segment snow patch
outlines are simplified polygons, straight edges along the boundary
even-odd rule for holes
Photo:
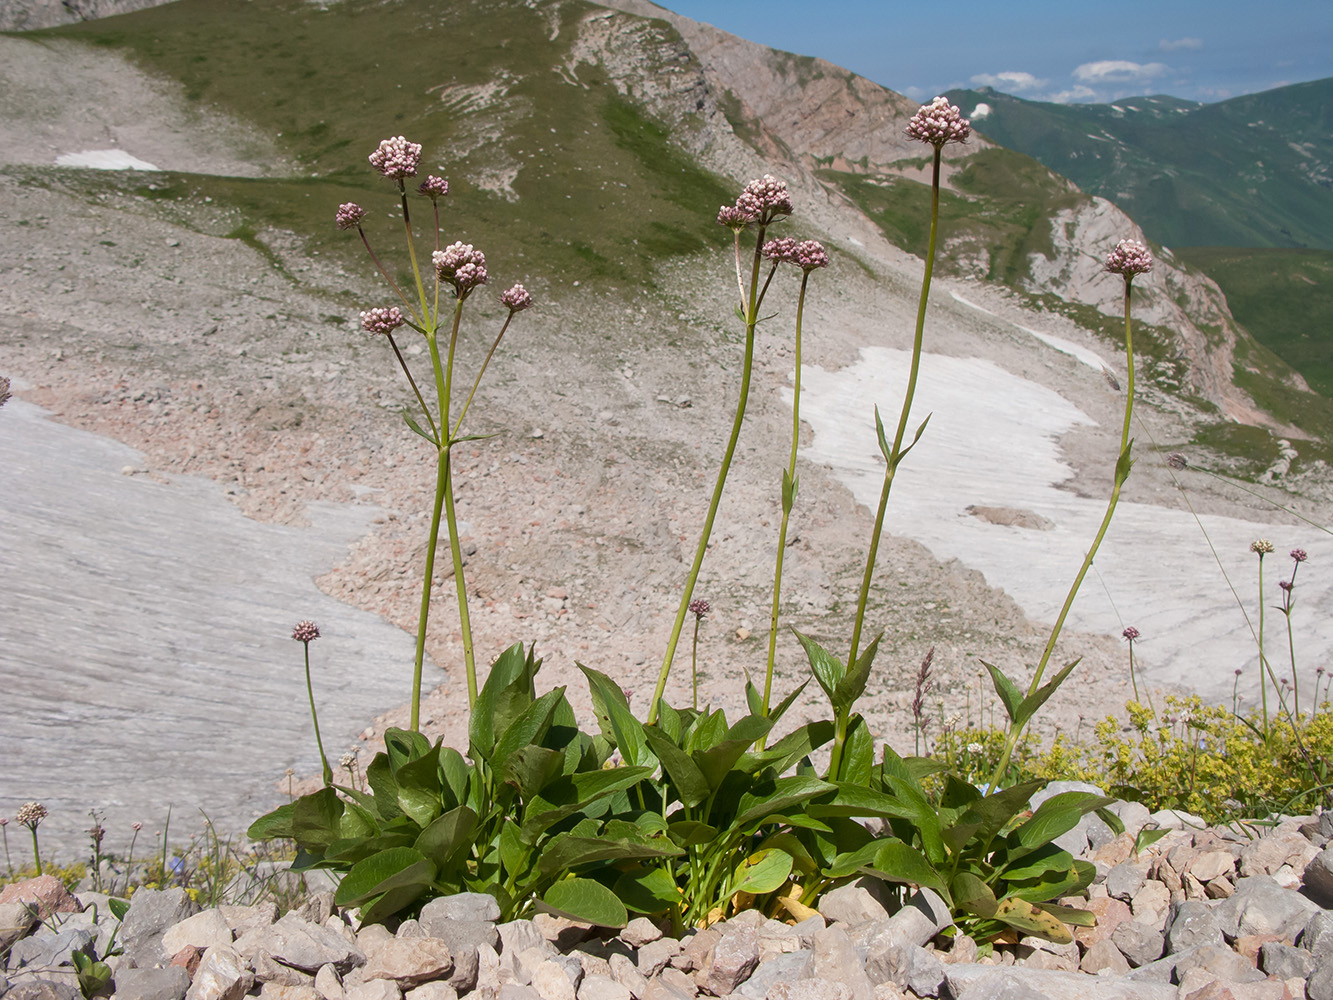
[[[1051,347],[1074,358],[1097,371],[1109,368],[1097,353],[1065,339],[1060,337],[1040,332],[1023,326],[1019,326],[1015,324],[1018,329],[1032,336]]]
[[[113,149],[87,150],[76,153],[63,154],[56,158],[56,166],[77,167],[110,170],[160,171],[160,167],[139,159],[122,150]]]
[[[993,110],[989,104],[982,102],[977,104],[968,117],[974,121],[983,119],[989,116]]]

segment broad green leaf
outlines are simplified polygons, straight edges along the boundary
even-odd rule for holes
[[[1057,794],[1043,802],[1033,815],[1010,835],[1011,842],[1030,850],[1057,838],[1078,824],[1084,814],[1105,806],[1115,800],[1090,793],[1073,791]]]
[[[955,823],[942,829],[942,840],[953,855],[961,855],[981,828],[981,822],[972,822],[968,823]],[[984,853],[984,845],[978,845],[981,849]]]
[[[1079,927],[1096,927],[1096,914],[1090,911],[1048,902],[1037,903],[1038,908],[1056,917],[1067,924]]]
[[[1023,726],[1040,708],[1058,688],[1081,660],[1077,659],[1063,668],[1048,682],[1032,694],[1024,699],[1019,707],[1019,716],[1015,721],[1018,726]]]
[[[982,798],[982,794],[974,785],[951,773],[945,776],[944,787],[940,800],[942,808],[966,807]]]
[[[1118,837],[1125,832],[1125,827],[1123,822],[1119,816],[1109,810],[1109,808],[1103,807],[1095,810],[1097,817],[1103,821],[1111,830],[1114,835]]]
[[[768,715],[769,720],[774,724],[776,724],[808,685],[809,681],[807,678],[790,693],[776,707],[771,709]]]
[[[964,871],[954,876],[950,886],[954,906],[986,919],[993,918],[997,907],[997,901],[990,887],[975,874]]]
[[[537,863],[537,870],[548,875],[566,872],[580,865],[609,860],[630,860],[678,856],[683,852],[668,840],[660,839],[658,843],[649,844],[641,840],[627,840],[604,837],[578,836],[571,834],[559,834],[544,845]]]
[[[338,832],[341,839],[362,839],[373,836],[376,832],[373,816],[360,806],[344,802],[345,810],[340,818]]]
[[[1171,831],[1167,828],[1157,829],[1151,829],[1144,827],[1138,834],[1135,839],[1134,851],[1135,855],[1158,841],[1164,837]]]
[[[413,845],[414,849],[431,860],[442,870],[456,854],[470,846],[477,819],[475,812],[466,806],[460,806],[439,817],[421,832]]]
[[[646,767],[620,767],[601,769],[558,778],[543,789],[541,794],[529,803],[522,829],[524,843],[534,844],[538,836],[556,824],[592,803],[636,784],[650,775],[653,769]]]
[[[836,782],[837,793],[832,799],[808,806],[807,813],[817,817],[868,817],[916,819],[920,814],[920,808],[892,795],[850,782]]]
[[[689,754],[707,750],[721,743],[726,737],[729,728],[723,710],[705,711],[700,713],[692,723],[688,724],[679,745]]]
[[[804,874],[812,874],[819,868],[815,859],[808,849],[795,834],[789,831],[782,831],[766,837],[758,846],[755,852],[771,849],[780,849],[793,857],[793,867],[800,870]]]
[[[435,876],[436,866],[420,852],[411,848],[401,847],[380,852],[354,865],[344,878],[335,893],[335,902],[341,906],[356,906],[373,897],[394,889],[415,886],[428,886]]]
[[[825,793],[834,791],[836,786],[813,776],[794,775],[755,785],[753,789],[741,796],[737,805],[737,817],[734,823],[735,828],[745,830],[769,816],[785,811],[789,807]]]
[[[980,823],[978,838],[983,844],[987,844],[1010,824],[1018,814],[1025,811],[1033,794],[1045,786],[1045,780],[1035,780],[1015,785],[983,797],[972,804],[959,820],[960,824],[974,822]]]
[[[247,836],[250,840],[255,841],[278,838],[293,838],[292,822],[294,810],[294,802],[289,802],[255,820],[247,830]]]
[[[681,713],[670,705],[663,699],[659,704],[659,715],[657,724],[661,729],[675,744],[680,745],[682,733],[685,727]]]
[[[664,912],[682,899],[674,880],[665,868],[660,865],[638,868],[620,875],[613,887],[614,894],[629,910],[650,915]]]
[[[828,879],[841,880],[860,871],[866,866],[873,865],[875,857],[881,845],[880,841],[872,840],[851,851],[839,853],[828,863],[823,874]]]
[[[396,768],[397,803],[400,809],[421,828],[428,826],[442,810],[441,785],[438,750],[403,763]]]
[[[836,700],[836,693],[838,685],[846,674],[846,669],[842,662],[812,639],[793,628],[792,630],[804,648],[815,678],[828,697],[835,711],[841,707]]]
[[[1039,903],[1057,899],[1076,892],[1090,884],[1091,877],[1086,879],[1075,864],[1064,871],[1047,871],[1036,877],[1024,879],[1006,879],[1007,887],[1006,895],[1024,899],[1030,902]]]
[[[933,889],[949,902],[951,898],[948,886],[924,854],[904,842],[895,839],[880,843],[872,868],[874,874],[891,881],[908,883]]]
[[[112,897],[108,899],[107,904],[109,909],[114,917],[119,921],[123,920],[130,907],[130,900]]]
[[[990,673],[995,691],[1000,698],[1010,720],[1016,724],[1023,698],[1022,692],[1015,683],[1008,678],[999,668],[983,660],[982,663]]]
[[[388,756],[379,752],[365,770],[366,781],[373,793],[376,811],[383,820],[390,820],[403,814],[397,801],[397,783]]]
[[[501,826],[498,844],[501,864],[509,875],[521,876],[527,873],[531,867],[531,856],[527,845],[522,842],[519,825],[512,819],[506,818]]]
[[[793,857],[785,851],[778,849],[768,849],[752,854],[741,863],[732,874],[732,883],[729,890],[729,897],[742,892],[759,895],[774,891],[787,881],[793,867]]]
[[[835,710],[849,711],[864,691],[883,633],[880,633],[858,657],[856,662],[836,685],[833,698]]]
[[[1022,933],[1036,936],[1060,944],[1070,944],[1073,940],[1073,936],[1063,922],[1053,915],[1020,898],[1010,897],[1000,900],[993,918]]]
[[[345,806],[333,788],[325,787],[314,793],[302,796],[295,800],[292,818],[293,838],[309,851],[325,848],[340,836],[340,820]]]
[[[427,756],[433,749],[428,739],[420,733],[391,727],[385,731],[384,737],[389,760],[395,774],[404,764]]]
[[[708,748],[694,751],[692,757],[711,790],[716,790],[733,767],[753,744],[771,729],[771,721],[761,716],[750,715],[738,721],[726,734],[727,738]]]
[[[682,804],[688,808],[692,808],[705,800],[712,790],[707,780],[693,759],[676,745],[666,734],[656,727],[647,727],[643,731],[650,747],[660,761],[664,770],[674,786]]]
[[[458,750],[443,746],[439,752],[439,763],[442,781],[442,789],[445,793],[443,805],[447,808],[452,808],[467,802],[471,769]]]
[[[751,715],[763,715],[762,695],[747,675],[745,686],[745,692],[748,710]]]
[[[1004,868],[1001,873],[1007,881],[1031,879],[1040,877],[1049,872],[1065,873],[1069,871],[1074,859],[1069,852],[1052,843],[1045,843]]]
[[[541,908],[564,917],[600,926],[616,928],[624,927],[628,921],[628,915],[624,905],[610,889],[593,880],[584,878],[569,878],[556,882],[541,897]]]
[[[633,716],[622,688],[606,675],[580,663],[576,664],[587,678],[595,712],[602,732],[614,742],[625,762],[635,766],[655,766],[656,760],[648,750],[641,723]]]
[[[429,884],[412,883],[404,886],[397,886],[361,905],[361,920],[366,924],[381,923],[413,904],[430,889]]]
[[[561,686],[546,693],[532,702],[504,729],[497,742],[492,761],[493,767],[502,771],[509,758],[521,748],[540,743],[548,729],[558,704],[564,697],[565,688]]]
[[[668,827],[668,835],[672,841],[682,848],[712,843],[718,837],[718,830],[712,826],[695,820],[679,820],[670,823]]]
[[[847,734],[837,780],[863,786],[869,785],[874,766],[874,742],[868,726],[862,717],[858,714],[851,719]]]
[[[566,758],[561,751],[535,745],[526,745],[505,757],[499,768],[503,781],[517,788],[523,800],[528,803],[554,778],[561,774]],[[501,759],[498,750],[495,758]]]
[[[762,767],[770,768],[777,774],[785,773],[794,764],[831,740],[836,733],[833,721],[823,720],[800,727],[765,750],[752,755],[754,760],[746,762],[745,769],[752,772]],[[803,684],[793,693],[799,693],[807,685]],[[770,717],[776,722],[775,714]]]
[[[474,759],[490,760],[499,737],[509,726],[534,700],[533,678],[540,664],[519,642],[503,651],[492,665],[471,714],[469,733]]]

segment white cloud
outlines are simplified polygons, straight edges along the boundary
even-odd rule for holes
[[[919,86],[912,85],[905,88],[901,91],[904,95],[911,98],[916,101],[921,102],[925,99],[926,92]]]
[[[1053,94],[1047,95],[1044,99],[1054,103],[1068,103],[1087,102],[1097,97],[1097,93],[1093,89],[1080,85]]]
[[[1009,93],[1019,94],[1040,89],[1047,85],[1047,80],[1037,78],[1031,73],[1020,71],[1006,71],[995,74],[978,74],[971,77],[971,82],[978,86],[988,86]]]
[[[1204,44],[1201,38],[1183,37],[1176,40],[1161,39],[1158,44],[1159,51],[1168,52],[1183,50],[1201,50]]]
[[[1104,60],[1079,65],[1071,75],[1082,83],[1100,84],[1137,82],[1150,80],[1167,72],[1168,67],[1161,63],[1152,63],[1142,64],[1124,60]]]

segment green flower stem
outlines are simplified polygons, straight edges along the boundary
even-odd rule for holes
[[[762,258],[761,253],[766,227],[760,226],[758,230],[751,272],[748,301],[745,318],[746,328],[743,367],[739,395],[731,433],[721,464],[692,565],[683,592],[646,721],[650,725],[656,721],[689,604],[703,561],[722,494],[737,445],[744,418],[751,380],[758,309],[763,297],[758,282]]]
[[[323,771],[323,779],[326,786],[333,784],[333,774],[322,744],[313,694],[309,656],[309,642],[304,642],[305,675],[314,731],[321,759]]]
[[[1286,620],[1291,671],[1294,705],[1293,728],[1298,727],[1300,722],[1299,682],[1294,651],[1294,638],[1291,620],[1292,596],[1293,591],[1289,590],[1284,594],[1284,606],[1283,610]],[[1299,564],[1298,562],[1292,573],[1291,583],[1294,589],[1294,580]]]
[[[453,562],[461,634],[463,643],[470,709],[475,706],[478,693],[474,650],[466,588],[453,494],[450,450],[446,449],[442,459],[445,471],[444,496],[449,535],[451,557]]]
[[[796,315],[794,359],[795,370],[793,404],[793,427],[790,452],[782,499],[782,512],[775,566],[766,675],[762,699],[762,714],[766,717],[769,711],[774,671],[782,575],[790,514],[796,490],[796,466],[800,429],[801,360],[802,344],[802,316],[810,271],[803,271]],[[757,744],[759,749],[763,748],[765,740],[761,737]]]
[[[425,644],[436,553],[442,508],[448,485],[449,467],[448,446],[439,449],[437,459],[437,476],[424,572],[415,651],[410,720],[410,730],[419,732],[420,703]]]
[[[836,709],[835,714],[835,735],[832,746],[829,767],[827,774],[827,781],[838,781],[845,744],[849,722],[848,709]]]
[[[413,274],[420,303],[422,317],[430,317],[431,313],[428,307],[424,285],[422,280],[411,229],[408,201],[402,179],[398,178],[398,184],[405,228],[406,238]]]
[[[1068,614],[1112,520],[1123,485],[1128,476],[1132,465],[1130,454],[1132,443],[1129,437],[1134,403],[1135,373],[1132,339],[1131,306],[1132,275],[1125,275],[1124,287],[1125,345],[1127,367],[1126,401],[1119,455],[1114,476],[1114,483],[1105,513],[1094,539],[1069,590],[1049,637],[1027,692],[1028,697],[1037,691]],[[1008,766],[1012,752],[1026,725],[1015,726],[1010,720],[1002,753],[989,783],[992,788],[996,786]]]
[[[1267,680],[1264,669],[1267,665],[1264,642],[1265,628],[1265,611],[1263,591],[1263,552],[1259,556],[1259,568],[1258,572],[1259,594],[1258,648],[1261,666],[1260,674],[1262,715],[1266,744],[1271,734],[1269,718],[1267,692]]]
[[[43,873],[43,866],[40,856],[36,823],[29,826],[33,844],[33,849],[36,874],[39,878]]]
[[[698,702],[697,693],[698,689],[697,678],[697,650],[700,618],[696,616],[694,625],[691,658],[692,702],[692,708],[698,710]]]
[[[359,224],[357,228],[372,261],[385,279],[399,297],[402,302],[419,326],[427,326],[425,314],[418,314],[416,309],[396,282],[382,264],[370,245],[362,228]]]
[[[917,382],[922,351],[926,312],[936,253],[942,145],[934,145],[931,215],[928,245],[920,294],[908,383],[892,447],[886,462],[886,469],[858,599],[848,664],[854,664],[857,659],[864,620],[886,509],[897,467],[903,456],[902,447]]]
[[[477,375],[452,430],[451,439],[456,441],[462,423],[487,368],[514,315],[514,311],[510,310]]]
[[[433,414],[427,405],[417,384],[391,332],[387,336],[396,357],[411,386],[420,407],[429,424],[436,444],[439,445],[439,431],[436,426]]]

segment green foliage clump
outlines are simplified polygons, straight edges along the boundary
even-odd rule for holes
[[[76,863],[66,866],[43,863],[40,874],[53,876],[63,883],[67,889],[72,891],[87,876],[87,867],[82,863]],[[39,874],[35,866],[25,866],[8,871],[0,871],[0,887],[34,878]]]

